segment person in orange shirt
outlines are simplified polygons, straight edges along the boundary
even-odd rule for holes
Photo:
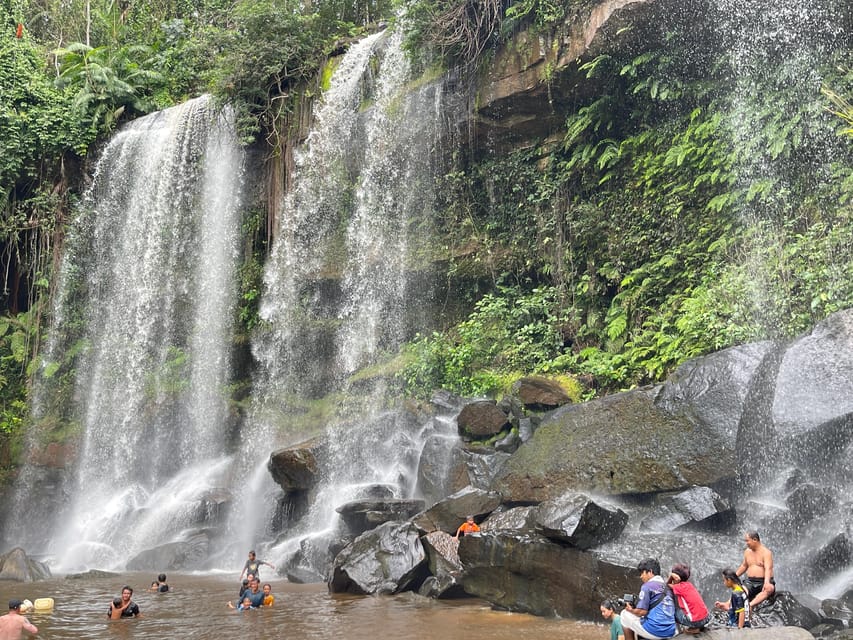
[[[468,515],[465,522],[458,527],[455,537],[453,538],[458,539],[462,535],[464,535],[480,531],[479,526],[475,523],[472,515]]]

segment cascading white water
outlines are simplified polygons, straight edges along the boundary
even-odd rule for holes
[[[711,0],[711,5],[722,46],[731,83],[730,114],[725,120],[737,152],[737,187],[746,195],[739,210],[742,224],[748,229],[749,244],[741,261],[750,273],[743,286],[752,306],[751,322],[773,337],[790,319],[780,268],[789,253],[790,229],[783,229],[782,221],[808,218],[795,209],[803,206],[795,194],[818,201],[820,192],[834,179],[832,164],[845,157],[844,143],[836,134],[834,120],[822,109],[820,94],[826,64],[838,50],[845,50],[845,15],[850,11],[839,3],[823,0],[815,2]],[[776,575],[788,590],[809,589],[824,579],[813,571],[814,550],[823,548],[844,526],[846,506],[839,502],[837,512],[816,523],[787,522],[778,515],[787,510],[785,501],[795,485],[814,481],[822,487],[836,481],[827,471],[828,460],[813,460],[805,467],[791,464],[797,453],[785,450],[769,412],[758,424],[749,424],[752,441],[739,441],[739,465],[743,492],[753,498],[740,517],[746,528],[757,528],[777,553]],[[780,363],[766,361],[765,369],[772,372]],[[768,374],[767,385],[773,385],[775,375]],[[761,432],[761,443],[754,437]]]
[[[76,406],[73,413],[83,432],[74,476],[53,496],[58,502],[70,495],[68,506],[56,505],[50,523],[38,521],[39,531],[18,531],[15,540],[38,539],[45,534],[61,570],[89,566],[122,567],[136,552],[173,539],[182,529],[203,523],[206,491],[227,485],[229,466],[225,457],[228,414],[225,388],[229,381],[233,310],[235,306],[244,158],[232,127],[216,111],[210,99],[205,97],[134,121],[115,134],[100,156],[94,178],[75,222],[64,263],[45,367],[46,374],[34,411],[37,417],[51,387],[50,370],[60,365],[69,352],[81,352],[73,364]],[[31,500],[26,477],[19,485],[18,500]]]
[[[292,189],[280,214],[276,243],[266,269],[261,314],[268,328],[253,345],[261,366],[251,420],[253,432],[247,443],[275,442],[282,446],[305,438],[306,434],[287,429],[288,417],[304,410],[305,403],[333,397],[341,391],[352,391],[346,378],[359,368],[375,363],[385,351],[392,352],[400,346],[412,321],[414,256],[431,240],[436,173],[441,165],[439,141],[451,116],[439,82],[412,90],[409,64],[402,51],[402,35],[382,33],[364,39],[349,50],[332,75],[330,86],[315,110],[315,125],[297,156]],[[272,553],[284,562],[298,548],[305,555],[322,556],[338,519],[335,508],[353,498],[364,485],[385,485],[399,498],[410,496],[414,488],[412,464],[421,445],[421,425],[404,423],[394,412],[381,413],[383,385],[364,382],[354,394],[368,399],[374,413],[361,414],[358,427],[341,415],[317,426],[327,427],[328,476],[322,479],[308,512]],[[250,488],[256,499],[240,501],[250,506],[236,510],[231,527],[250,546],[270,532],[262,530],[275,508],[274,500],[258,501],[258,494],[278,495],[264,469]],[[263,501],[266,517],[249,511]],[[255,531],[248,531],[240,523],[257,522]],[[421,314],[419,328],[428,328],[428,319]],[[250,445],[244,456],[248,460],[254,447]]]
[[[737,187],[744,195],[744,204],[739,209],[741,220],[750,230],[750,246],[742,258],[750,273],[743,284],[750,299],[752,317],[748,320],[760,331],[774,336],[785,324],[789,313],[779,281],[779,267],[767,267],[784,261],[784,256],[774,257],[784,244],[784,233],[779,222],[785,216],[793,218],[791,194],[803,190],[805,183],[816,194],[823,185],[833,180],[831,162],[843,155],[843,143],[833,129],[830,116],[822,111],[819,96],[824,80],[822,67],[840,47],[844,31],[846,9],[837,3],[827,0],[805,3],[793,0],[742,2],[738,0],[710,0],[721,51],[726,55],[721,68],[731,86],[729,112],[725,122],[737,151]],[[818,155],[808,158],[809,149]]]

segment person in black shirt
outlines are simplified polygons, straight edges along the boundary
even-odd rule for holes
[[[142,615],[137,604],[132,601],[131,597],[133,593],[133,589],[128,586],[123,586],[121,594],[121,599],[117,598],[110,604],[110,608],[108,614],[108,618],[113,619],[133,617],[141,617]]]

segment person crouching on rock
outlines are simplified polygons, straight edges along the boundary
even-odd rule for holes
[[[676,622],[681,626],[684,633],[689,634],[699,633],[710,621],[712,617],[699,593],[693,584],[689,582],[690,574],[690,569],[689,565],[679,563],[672,567],[668,582],[675,598],[676,607],[675,612]]]

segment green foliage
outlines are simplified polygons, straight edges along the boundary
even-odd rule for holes
[[[19,435],[25,423],[28,413],[27,369],[33,348],[33,343],[39,334],[35,313],[21,313],[15,316],[0,316],[0,433],[8,437]]]
[[[242,332],[246,337],[260,323],[259,308],[261,292],[263,284],[263,266],[266,244],[261,238],[262,226],[265,220],[264,212],[260,210],[252,210],[247,213],[244,221],[242,230],[244,238],[251,240],[252,252],[245,256],[240,268],[240,303],[238,307],[238,319]]]
[[[432,388],[442,387],[467,395],[494,394],[505,389],[523,371],[537,371],[557,354],[562,346],[556,291],[552,288],[536,288],[526,293],[517,287],[501,287],[496,293],[486,295],[476,304],[473,312],[450,333],[444,334],[436,332],[429,336],[420,336],[406,348],[408,363],[401,374],[407,389],[413,394],[428,393]]]
[[[238,115],[238,124],[247,143],[262,129],[273,130],[272,122],[281,114],[275,107],[289,104],[282,101],[295,87],[314,82],[327,54],[342,31],[346,31],[352,26],[341,22],[341,18],[350,16],[342,3],[326,3],[319,5],[316,13],[301,13],[297,4],[272,0],[241,0],[234,5],[231,15],[233,27],[221,32],[216,41],[216,49],[219,53],[212,75],[213,92],[222,97],[234,106]],[[369,13],[383,5],[379,3],[367,3],[357,5]]]
[[[505,309],[538,288],[553,290],[549,321],[560,328],[560,340],[540,349],[524,344],[531,357],[520,359],[505,327],[484,322],[480,307],[460,324],[417,341],[408,348],[419,356],[407,368],[409,388],[421,393],[422,385],[441,384],[461,392],[484,393],[498,386],[475,378],[485,372],[531,371],[564,372],[575,375],[600,392],[660,380],[686,359],[750,340],[794,335],[853,302],[848,240],[853,230],[848,207],[853,189],[853,153],[835,137],[829,111],[848,125],[839,132],[849,137],[853,111],[841,94],[825,91],[831,105],[815,91],[804,90],[795,64],[781,61],[767,92],[745,91],[723,58],[677,49],[685,39],[675,34],[663,47],[619,60],[614,54],[582,62],[578,68],[596,88],[567,118],[562,147],[555,151],[530,149],[457,167],[445,177],[444,225],[451,241],[452,275],[490,276],[496,289],[484,298],[487,308]],[[845,66],[824,65],[820,71],[830,87],[853,86]],[[511,295],[498,284],[516,282]]]
[[[83,152],[94,137],[76,121],[71,112],[71,94],[54,88],[42,55],[37,46],[29,38],[16,39],[13,35],[14,27],[6,25],[4,35],[0,39],[0,128],[4,133],[0,142],[0,202],[5,204],[15,193],[16,186],[29,191],[31,183],[41,178],[47,163],[56,162],[67,148]],[[5,233],[13,232],[20,228],[20,223],[10,219],[7,213],[0,224],[0,229]]]
[[[540,29],[557,24],[565,18],[567,5],[578,4],[578,2],[562,2],[551,0],[517,0],[509,4],[506,10],[503,28],[505,32],[513,28],[519,23],[530,22]]]
[[[71,88],[75,93],[73,107],[78,117],[99,132],[109,132],[127,110],[140,116],[157,108],[151,97],[162,82],[162,77],[154,69],[154,61],[150,47],[139,45],[117,47],[91,47],[81,43],[74,43],[55,52],[60,64],[60,74],[56,84],[61,88]]]
[[[191,364],[187,352],[177,346],[169,346],[167,350],[167,359],[154,371],[147,375],[145,390],[147,396],[154,398],[162,398],[166,396],[178,396],[189,388],[190,382],[190,368]]]

